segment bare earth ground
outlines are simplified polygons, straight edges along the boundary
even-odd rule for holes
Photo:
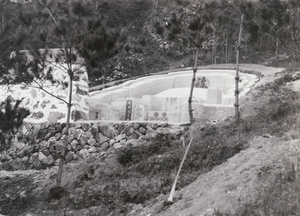
[[[276,176],[290,170],[298,170],[298,164],[300,148],[300,141],[298,137],[290,134],[298,134],[299,125],[295,125],[293,130],[281,137],[277,137],[268,135],[257,137],[250,141],[249,148],[237,154],[222,164],[216,167],[211,171],[200,176],[196,181],[176,192],[173,205],[164,205],[169,195],[161,195],[145,205],[133,205],[133,209],[128,215],[146,216],[167,215],[171,216],[180,215],[185,216],[212,215],[213,211],[218,211],[233,214],[237,211],[241,203],[245,202],[250,199],[254,200],[263,186],[273,181]],[[0,171],[0,192],[0,202],[17,195],[26,197],[27,194],[37,194],[43,199],[48,195],[39,191],[47,191],[55,185],[56,166],[52,169],[39,171]],[[90,168],[89,162],[66,165],[63,185],[77,184],[81,176]],[[258,65],[245,64],[240,67],[245,70],[256,70],[265,75],[256,85],[258,86],[272,80],[276,73],[280,72],[284,69],[266,67]],[[63,215],[63,212],[47,211],[39,211],[38,207],[29,208],[22,215],[30,214],[31,215]],[[91,214],[94,209],[89,209],[75,212],[70,210],[67,215],[104,215],[102,214]],[[108,158],[104,161],[99,160],[99,167],[102,164],[110,165],[112,170],[118,165],[114,158]],[[235,65],[215,65],[206,67],[219,68],[231,68]],[[253,102],[249,101],[249,109],[253,108]],[[0,213],[7,215],[4,211],[0,209]],[[34,214],[30,212],[41,212],[38,214]],[[61,205],[60,201],[57,201],[57,205]],[[30,202],[30,197],[28,196],[28,202]]]

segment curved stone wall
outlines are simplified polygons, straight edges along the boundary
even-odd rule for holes
[[[24,123],[21,129],[15,134],[12,146],[6,151],[0,153],[0,170],[15,170],[38,169],[45,169],[54,165],[58,165],[60,152],[65,148],[66,149],[65,162],[67,163],[78,160],[93,160],[94,157],[104,157],[115,152],[115,150],[120,149],[125,147],[142,145],[146,144],[148,140],[158,137],[165,139],[179,139],[183,135],[184,127],[178,127],[166,124],[146,123],[132,123],[128,122],[118,123],[92,122],[83,122],[79,123],[72,123],[69,132],[68,143],[65,147],[63,140],[65,135],[63,135],[65,124],[55,123],[44,123],[40,124]]]
[[[182,70],[182,71],[169,73],[168,74],[145,77],[134,80],[128,81],[120,85],[108,88],[103,90],[90,93],[90,119],[95,120],[126,120],[128,112],[126,105],[128,100],[132,100],[132,106],[130,120],[146,121],[153,120],[173,122],[189,122],[187,104],[190,88],[192,76],[192,70]],[[199,70],[197,73],[197,78],[205,77],[209,85],[207,89],[203,89],[195,88],[193,102],[193,106],[199,108],[195,112],[196,118],[207,117],[211,116],[212,118],[219,119],[226,118],[234,113],[235,72],[234,70]],[[250,74],[240,73],[240,97],[242,98],[245,94],[249,92],[251,86],[258,80],[257,76]],[[156,118],[152,116],[152,112],[159,115],[160,111],[167,115],[167,118]],[[217,112],[212,113],[212,109]]]

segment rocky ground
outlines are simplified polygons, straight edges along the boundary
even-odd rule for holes
[[[297,94],[286,87],[283,69],[266,67],[257,65],[243,65],[240,69],[259,71],[264,75],[257,84],[242,107],[241,143],[234,138],[237,134],[235,129],[231,127],[230,121],[205,127],[198,124],[190,129],[190,135],[196,138],[179,180],[173,203],[166,202],[181,159],[185,150],[180,140],[168,140],[165,136],[150,141],[141,149],[130,149],[107,156],[92,157],[65,165],[62,188],[55,188],[56,166],[45,170],[7,171],[0,171],[0,214],[5,215],[139,215],[181,215],[186,216],[191,215],[299,215],[299,188],[298,169],[300,136],[299,131],[300,116],[296,109],[298,100]],[[209,66],[212,67],[233,67],[234,65]],[[200,139],[205,139],[205,143],[201,144]]]

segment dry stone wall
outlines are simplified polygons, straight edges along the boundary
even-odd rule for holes
[[[14,137],[13,144],[10,149],[4,152],[0,153],[0,169],[11,170],[44,169],[58,164],[60,152],[66,147],[65,163],[69,163],[78,160],[87,160],[96,157],[104,157],[115,152],[117,150],[129,146],[134,146],[146,144],[150,139],[154,139],[159,136],[164,139],[180,139],[183,133],[183,127],[169,125],[166,123],[147,123],[131,122],[115,123],[99,122],[87,123],[72,123],[69,132],[70,134],[67,140],[66,144],[64,144],[65,137],[64,133],[65,128],[65,124],[57,123],[42,123],[38,124],[24,123],[22,129],[17,132]]]

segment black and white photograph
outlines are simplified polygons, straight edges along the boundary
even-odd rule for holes
[[[0,0],[0,216],[300,216],[300,184],[298,164],[300,160],[300,0]]]

